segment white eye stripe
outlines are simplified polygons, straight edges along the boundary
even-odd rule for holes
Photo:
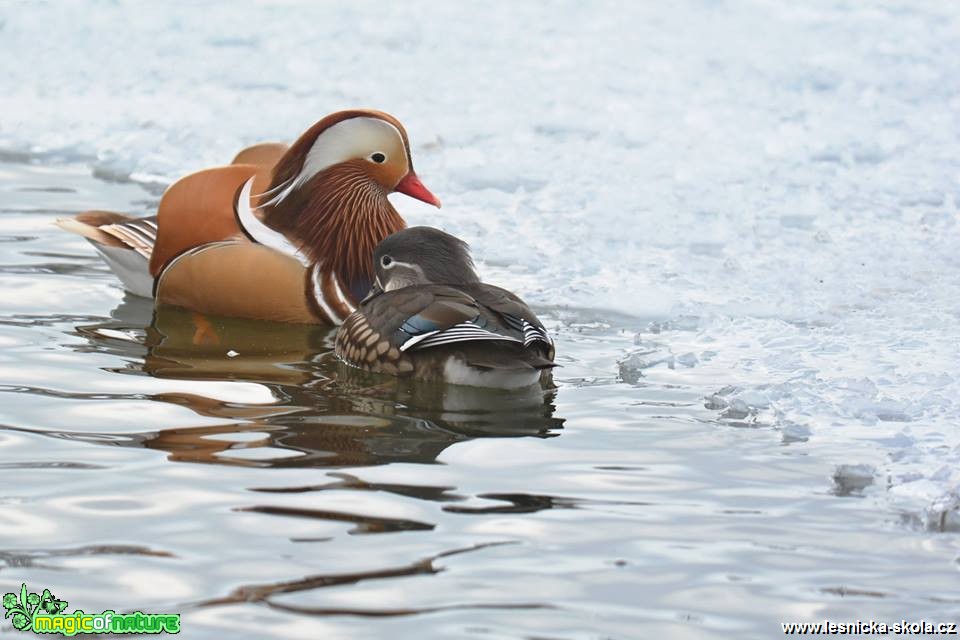
[[[370,158],[378,153],[383,154],[385,163],[389,156],[387,152],[379,149],[395,149],[409,162],[401,133],[393,124],[379,118],[357,117],[339,122],[324,130],[317,138],[306,155],[301,171],[272,199],[260,206],[273,205],[284,200],[288,195],[325,169],[345,161],[362,157],[371,149],[379,150],[366,157]]]
[[[385,279],[384,286],[380,287],[386,291],[389,291],[419,284],[426,284],[430,282],[427,278],[421,266],[417,264],[404,262],[393,259],[389,265],[380,265],[384,269]],[[394,272],[396,266],[403,268]]]
[[[308,178],[328,167],[359,156],[363,151],[372,148],[385,155],[378,147],[385,147],[393,142],[405,151],[402,137],[398,129],[390,123],[377,118],[359,117],[342,121],[330,127],[319,135],[305,158],[302,174],[309,174]]]
[[[408,269],[416,272],[422,276],[425,274],[422,269],[418,264],[402,262],[395,259],[392,259],[391,263],[383,267],[387,269],[392,269],[398,266],[404,267]]]

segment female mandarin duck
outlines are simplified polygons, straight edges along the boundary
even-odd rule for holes
[[[163,194],[156,217],[136,218],[106,211],[90,211],[57,222],[61,227],[89,238],[130,292],[204,313],[298,323],[340,324],[368,292],[375,276],[369,261],[379,241],[405,227],[404,221],[387,199],[389,192],[400,192],[438,207],[441,202],[422,184],[413,170],[406,131],[394,117],[379,111],[353,110],[334,113],[317,122],[289,147],[277,144],[256,145],[241,152],[230,166],[205,170],[183,177]]]
[[[336,340],[336,355],[348,364],[365,370],[409,377],[419,380],[495,388],[518,388],[538,383],[542,372],[555,366],[553,342],[533,311],[519,298],[507,290],[480,282],[464,242],[439,230],[428,227],[413,227],[394,233],[379,244],[374,254],[375,281],[370,293],[339,329]]]

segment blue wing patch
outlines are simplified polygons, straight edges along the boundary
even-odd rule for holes
[[[417,336],[425,333],[438,331],[444,328],[437,323],[418,314],[407,319],[401,326],[399,330],[411,336]]]

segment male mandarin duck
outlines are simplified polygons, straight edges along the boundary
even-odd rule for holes
[[[375,275],[369,262],[378,243],[406,224],[386,196],[396,191],[439,207],[441,202],[423,185],[413,170],[407,134],[398,120],[386,113],[360,109],[334,113],[317,122],[289,147],[279,144],[262,144],[243,150],[229,166],[203,170],[180,179],[163,194],[156,217],[138,218],[105,211],[88,211],[58,222],[60,227],[88,238],[130,292],[202,313],[297,323],[340,324],[369,291]]]
[[[553,342],[539,319],[519,297],[504,289],[479,282],[466,242],[431,227],[412,227],[393,233],[378,245],[373,255],[375,279],[370,293],[340,327],[336,339],[336,355],[347,364],[369,371],[386,373],[424,381],[498,388],[518,388],[538,383],[542,372],[555,366]]]

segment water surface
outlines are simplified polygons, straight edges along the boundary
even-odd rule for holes
[[[721,382],[685,357],[657,357],[696,343],[695,328],[584,309],[540,308],[556,338],[560,362],[553,384],[514,394],[414,385],[346,372],[332,359],[332,330],[209,318],[126,296],[85,241],[52,227],[54,218],[92,205],[146,212],[156,199],[134,184],[97,181],[83,167],[0,164],[0,503],[0,589],[49,588],[75,608],[183,612],[184,638],[469,637],[497,638],[775,637],[782,622],[924,619],[951,622],[960,614],[956,535],[937,523],[916,522],[870,499],[883,479],[841,464],[852,461],[828,441],[764,420],[725,401]],[[723,357],[724,343],[691,351],[697,360]]]

